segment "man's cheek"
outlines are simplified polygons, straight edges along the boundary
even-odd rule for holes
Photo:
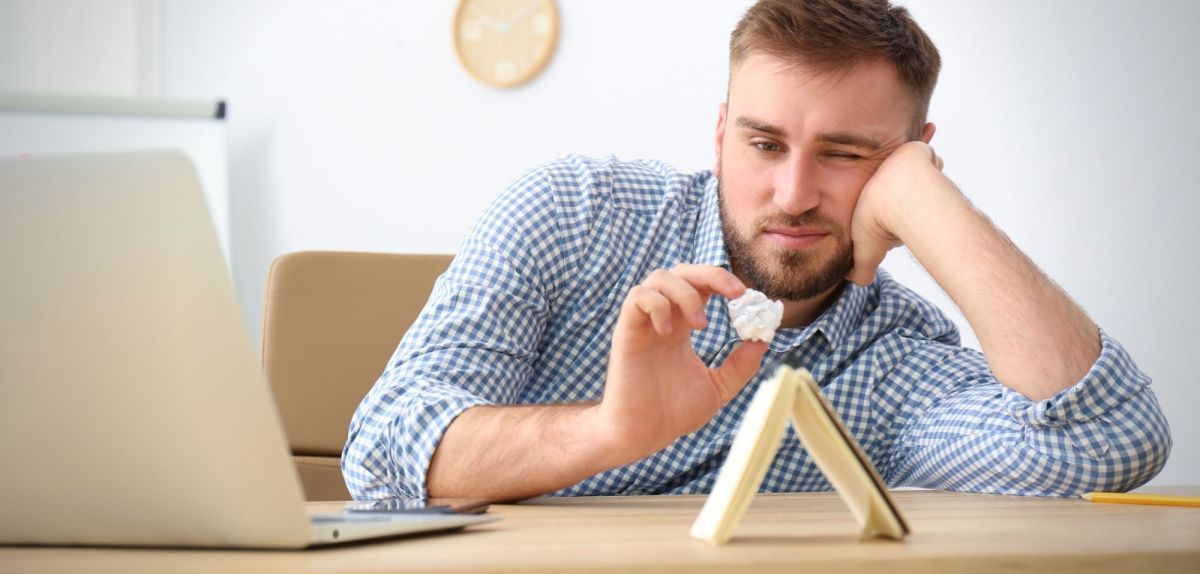
[[[846,171],[847,178],[845,182],[848,185],[854,185],[861,189],[876,174],[883,163],[882,160],[871,160],[865,159],[854,163]]]

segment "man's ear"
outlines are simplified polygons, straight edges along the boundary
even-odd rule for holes
[[[927,122],[922,131],[921,137],[921,141],[927,144],[929,144],[936,130],[936,126],[931,122]]]
[[[713,172],[715,176],[720,176],[721,157],[725,132],[728,108],[727,102],[721,102],[719,109],[719,115],[715,135],[715,156],[716,160]]]

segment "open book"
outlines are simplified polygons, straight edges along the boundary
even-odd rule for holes
[[[824,397],[808,370],[779,366],[774,377],[764,382],[750,404],[713,489],[692,528],[691,535],[696,538],[718,544],[726,542],[747,509],[777,451],[789,418],[814,461],[835,488],[861,526],[863,539],[878,536],[899,540],[909,533],[909,529],[876,470]]]

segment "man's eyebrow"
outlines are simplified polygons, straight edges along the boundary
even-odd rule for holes
[[[877,151],[883,148],[883,144],[875,139],[865,136],[841,132],[820,134],[817,139],[822,142],[861,148],[872,151]],[[745,116],[739,116],[735,121],[736,125],[742,128],[777,136],[785,136],[784,130],[776,126]]]
[[[781,128],[744,116],[739,116],[735,122],[738,127],[778,136],[783,136],[784,132]]]
[[[828,133],[817,136],[818,141],[840,145],[863,148],[872,151],[877,151],[883,147],[882,143],[869,137],[845,133]]]

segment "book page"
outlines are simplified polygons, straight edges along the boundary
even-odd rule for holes
[[[840,495],[863,528],[864,538],[875,534],[901,540],[909,531],[879,474],[823,395],[806,369],[793,370],[789,368],[784,376],[793,381],[797,388],[792,416],[792,424],[815,462]]]
[[[691,530],[692,537],[718,544],[726,542],[749,506],[776,454],[789,418],[813,460],[843,499],[862,528],[862,537],[881,536],[899,540],[910,532],[878,473],[823,396],[808,371],[782,365],[773,377],[762,384],[748,408],[714,487]]]
[[[790,413],[789,405],[794,401],[796,386],[776,377],[763,382],[747,410],[716,483],[691,531],[693,537],[718,544],[726,542],[748,507],[776,453]]]

